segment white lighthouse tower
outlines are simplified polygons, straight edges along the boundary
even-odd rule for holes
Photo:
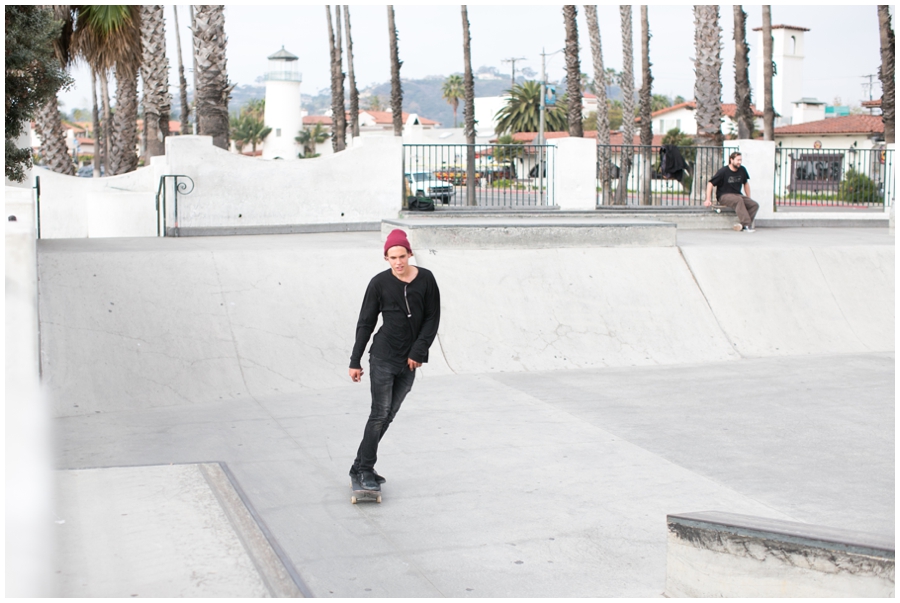
[[[774,110],[781,117],[776,117],[775,126],[790,125],[793,121],[793,104],[802,98],[802,79],[804,52],[804,33],[810,29],[785,25],[772,25],[773,49],[773,60],[776,72],[773,78],[773,102]],[[757,59],[755,96],[757,109],[764,112],[763,36],[761,27],[753,30],[759,32],[757,39]]]
[[[263,159],[297,159],[302,146],[294,141],[302,127],[301,100],[301,85],[302,77],[298,69],[298,57],[283,48],[268,57],[268,69],[265,76],[266,90],[264,122],[266,126],[272,129],[263,146]]]

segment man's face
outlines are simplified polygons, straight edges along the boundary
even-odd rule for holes
[[[732,169],[736,170],[741,167],[742,159],[741,155],[736,155],[735,157],[729,160],[729,165],[730,165]]]
[[[407,269],[409,258],[413,256],[404,246],[395,246],[388,249],[385,260],[388,261],[394,274],[398,276],[404,275]]]

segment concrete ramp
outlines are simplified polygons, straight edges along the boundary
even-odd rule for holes
[[[431,268],[439,276],[442,298],[441,348],[452,370],[467,373],[544,370],[726,361],[739,358],[728,343],[676,248],[500,249],[486,251],[458,250],[418,251],[419,264]]]
[[[760,246],[684,247],[683,254],[722,329],[741,355],[747,357],[782,355],[851,353],[894,350],[894,247],[885,245],[823,246]]]

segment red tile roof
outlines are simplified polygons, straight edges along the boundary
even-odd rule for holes
[[[781,24],[776,25],[771,25],[771,29],[775,30],[776,29],[788,29],[800,31],[810,31],[810,28],[792,26]],[[762,31],[763,27],[758,27],[753,29],[753,31]]]
[[[692,100],[656,111],[651,114],[652,117],[656,117],[679,109],[686,108],[692,110],[696,109],[696,101]],[[721,107],[723,115],[734,119],[737,109],[737,105],[733,103],[723,103]],[[754,117],[763,117],[764,113],[758,110],[754,107],[752,109]]]
[[[865,115],[846,115],[848,116],[837,117],[794,125],[788,125],[775,128],[774,135],[807,135],[830,134],[884,134],[884,124],[881,116]]]
[[[378,125],[391,125],[393,122],[392,112],[383,111],[361,110],[360,114],[365,113],[371,116]],[[310,125],[318,123],[329,126],[333,125],[331,117],[322,115],[303,116],[303,125]],[[421,125],[439,125],[439,122],[425,118],[420,115],[418,119]],[[402,119],[405,124],[408,119],[410,114],[407,112],[402,112]],[[349,112],[347,118],[349,122]]]

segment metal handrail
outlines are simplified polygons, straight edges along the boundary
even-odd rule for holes
[[[167,229],[166,216],[167,202],[165,181],[168,179],[173,179],[173,190],[174,234],[178,237],[178,206],[177,204],[179,192],[185,195],[190,194],[194,188],[194,182],[188,175],[162,175],[160,179],[156,196],[157,226],[157,236],[160,236],[160,213],[162,216],[162,236],[166,236]],[[187,181],[182,180],[180,183],[178,179],[186,179]],[[190,188],[188,188],[188,180],[190,184]]]

